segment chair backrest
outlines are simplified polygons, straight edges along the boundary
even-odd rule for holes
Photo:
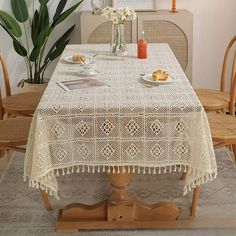
[[[226,92],[226,77],[228,65],[229,58],[231,54],[231,50],[236,42],[236,34],[231,40],[226,50],[224,58],[222,70],[221,79],[220,91],[225,92]],[[235,50],[233,55],[234,55],[232,71],[231,78],[231,88],[233,85],[234,76],[236,72],[236,50],[234,49]]]
[[[231,115],[235,116],[235,111],[236,95],[236,73],[234,73],[234,77],[233,77],[231,89],[230,94],[230,105],[229,110]],[[236,58],[235,56],[234,59]]]
[[[5,62],[2,55],[0,53],[0,63],[2,67],[3,75],[4,82],[5,84],[5,88],[6,96],[11,96],[11,90],[10,86],[9,75],[6,63]]]
[[[4,113],[2,101],[1,88],[0,89],[0,120],[3,120]]]

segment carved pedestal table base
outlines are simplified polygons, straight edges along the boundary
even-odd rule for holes
[[[106,200],[94,205],[90,206],[77,203],[69,205],[64,209],[60,209],[56,225],[57,232],[70,232],[77,231],[81,229],[104,229],[127,228],[158,228],[171,222],[175,225],[180,213],[180,209],[175,206],[175,204],[168,202],[153,204],[147,204],[133,198],[128,191],[128,185],[133,175],[129,173],[122,173],[118,174],[110,174],[108,175],[112,188],[112,193]]]

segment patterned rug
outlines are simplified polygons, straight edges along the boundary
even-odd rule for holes
[[[102,200],[106,197],[110,190],[110,186],[105,174],[76,174],[60,177],[59,182],[59,193],[60,201],[50,198],[54,210],[51,212],[47,212],[40,197],[39,191],[29,187],[22,181],[24,156],[22,154],[16,153],[12,159],[0,185],[0,235],[35,236],[44,235],[63,235],[55,233],[55,220],[57,216],[58,209],[70,203],[79,201],[86,204],[92,204]],[[220,220],[222,229],[213,229],[209,222],[209,229],[169,230],[120,230],[81,231],[76,233],[64,235],[74,235],[89,236],[89,235],[100,236],[110,235],[112,236],[135,235],[139,236],[170,235],[236,235],[236,224],[229,225],[225,228],[225,223],[236,219],[236,169],[223,148],[216,152],[218,168],[218,178],[214,181],[202,186],[200,199],[197,210],[197,215],[196,220]],[[150,203],[169,200],[175,202],[178,207],[181,207],[181,219],[188,217],[192,194],[190,193],[186,196],[182,195],[183,182],[178,180],[181,174],[177,173],[161,175],[135,175],[129,189],[135,197]]]

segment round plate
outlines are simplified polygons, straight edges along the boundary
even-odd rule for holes
[[[82,61],[73,61],[73,58],[72,60],[73,56],[68,56],[64,58],[65,61],[69,63],[76,64],[84,64]],[[86,58],[85,63],[86,64],[88,64],[90,61],[90,59]]]
[[[150,73],[151,74],[147,74],[142,77],[143,79],[144,80],[151,83],[160,85],[163,84],[169,84],[173,82],[174,80],[170,75],[167,80],[158,80],[156,81],[152,80],[152,74]]]

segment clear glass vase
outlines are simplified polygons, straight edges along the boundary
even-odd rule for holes
[[[127,55],[127,49],[125,41],[124,26],[124,24],[113,24],[112,27],[112,34],[111,45],[111,49],[110,49],[112,54],[114,55],[123,56]]]

